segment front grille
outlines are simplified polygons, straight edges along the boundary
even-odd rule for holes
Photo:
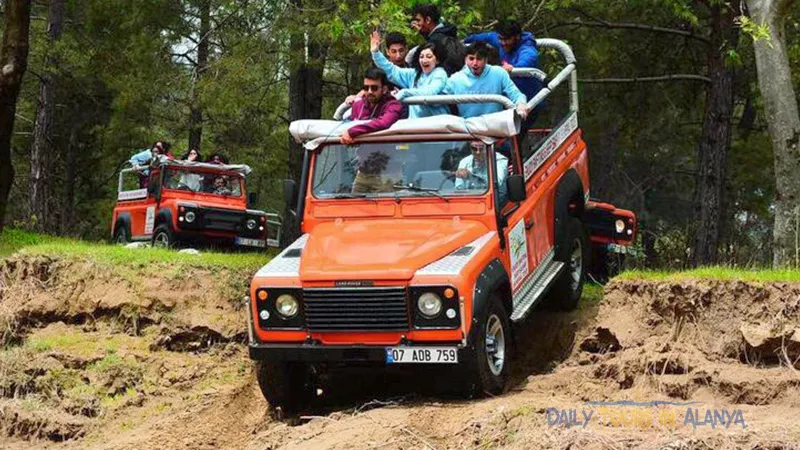
[[[405,288],[391,287],[382,288],[378,287],[372,288],[334,288],[304,289],[303,294],[307,326],[310,331],[400,331],[409,329],[407,297]]]
[[[229,231],[236,232],[240,230],[242,222],[244,218],[244,214],[237,212],[226,212],[218,210],[205,210],[203,214],[204,226],[207,229],[223,231]]]

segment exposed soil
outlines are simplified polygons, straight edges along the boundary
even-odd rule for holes
[[[326,390],[311,409],[292,421],[274,421],[260,393],[243,343],[245,326],[241,297],[250,274],[214,273],[200,269],[187,273],[164,267],[144,267],[122,271],[82,260],[16,256],[0,264],[0,440],[1,448],[128,449],[226,448],[239,449],[310,448],[450,449],[471,448],[663,448],[674,449],[716,448],[800,449],[800,285],[707,281],[658,282],[626,281],[609,283],[601,302],[583,301],[577,311],[566,314],[537,312],[516,330],[517,356],[510,393],[495,398],[464,400],[442,394],[428,386],[448,384],[450,372],[366,372],[356,369],[333,374]],[[590,405],[586,402],[673,402],[673,405]],[[569,422],[571,409],[576,423],[593,411],[586,427]]]

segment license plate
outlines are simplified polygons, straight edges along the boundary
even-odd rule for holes
[[[245,246],[260,247],[265,247],[266,244],[264,240],[253,239],[247,238],[235,237],[235,245]]]
[[[458,363],[458,355],[457,348],[453,347],[386,347],[386,364],[403,363],[422,363],[445,364],[453,364]]]

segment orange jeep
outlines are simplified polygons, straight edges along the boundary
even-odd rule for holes
[[[249,291],[250,312],[249,337],[250,357],[258,361],[258,382],[270,405],[292,414],[315,396],[317,376],[327,368],[357,363],[377,366],[416,364],[427,366],[451,365],[470,392],[501,393],[507,385],[512,349],[511,323],[523,320],[540,303],[559,310],[573,309],[580,299],[591,246],[630,245],[636,234],[635,214],[589,199],[588,150],[578,127],[576,62],[569,47],[556,39],[540,39],[537,45],[561,51],[568,65],[529,103],[534,107],[564,80],[570,80],[569,110],[554,128],[519,135],[520,123],[509,100],[498,96],[440,96],[405,99],[407,103],[445,103],[495,101],[506,105],[507,111],[468,119],[451,116],[401,120],[389,129],[358,137],[354,146],[339,145],[338,135],[349,126],[336,121],[305,120],[292,123],[289,130],[306,148],[300,185],[286,181],[286,201],[295,204],[303,235],[256,273]]]
[[[278,247],[281,223],[277,215],[249,209],[257,200],[256,193],[246,194],[245,177],[251,170],[247,165],[222,165],[171,160],[160,157],[145,171],[149,170],[147,188],[138,188],[137,180],[141,175],[129,167],[120,171],[117,203],[113,211],[112,224],[112,239],[120,244],[132,241],[151,241],[153,246],[171,247],[179,243],[188,242],[211,243],[219,245],[231,245],[252,248]]]

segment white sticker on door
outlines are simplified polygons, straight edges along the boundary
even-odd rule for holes
[[[144,231],[145,234],[148,235],[153,233],[155,214],[155,206],[147,207],[146,214],[146,221]]]
[[[529,272],[525,223],[524,219],[519,221],[509,233],[509,241],[511,256],[512,291],[516,291],[518,287],[528,274]]]

